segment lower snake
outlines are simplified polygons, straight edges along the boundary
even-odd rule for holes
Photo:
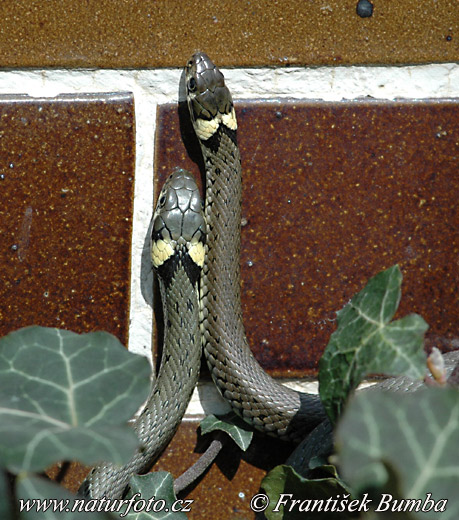
[[[199,325],[198,283],[204,258],[205,225],[198,188],[191,174],[179,169],[168,178],[159,196],[153,220],[151,243],[151,258],[159,277],[165,325],[164,345],[160,370],[141,414],[132,424],[140,442],[140,446],[128,463],[121,467],[106,463],[94,467],[80,486],[79,493],[82,497],[115,499],[121,497],[132,475],[146,471],[167,445],[180,423],[198,379],[201,354],[201,343]]]
[[[118,469],[108,463],[94,468],[81,487],[86,496],[116,498],[121,494],[131,474],[146,470],[169,441],[178,426],[198,377],[200,336],[213,381],[236,413],[258,430],[267,434],[298,443],[318,425],[327,425],[326,415],[317,395],[298,392],[279,384],[263,370],[251,352],[244,330],[240,297],[240,268],[239,264],[242,190],[241,163],[237,139],[237,122],[231,94],[225,84],[223,75],[206,54],[197,52],[187,63],[185,74],[188,106],[194,130],[199,142],[204,160],[206,178],[204,219],[199,210],[199,193],[190,174],[182,170],[175,172],[166,183],[159,197],[152,231],[152,259],[160,277],[166,326],[165,345],[160,373],[144,410],[134,424],[142,446],[128,465]],[[385,386],[409,391],[412,385],[402,378],[395,378]],[[184,217],[191,207],[191,224],[184,224]],[[199,272],[201,270],[199,299],[196,291]],[[172,231],[185,230],[184,236],[176,236]],[[331,429],[326,426],[323,430],[328,435]],[[189,203],[184,195],[191,195]],[[203,236],[207,226],[207,240]],[[189,350],[183,348],[186,343],[190,346]]]

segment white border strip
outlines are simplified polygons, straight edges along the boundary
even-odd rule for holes
[[[429,65],[398,67],[384,67],[380,66],[368,67],[339,67],[229,70],[224,73],[232,89],[233,97],[249,99],[256,98],[275,99],[279,98],[314,99],[329,101],[338,101],[369,97],[379,99],[393,100],[399,98],[417,99],[458,97],[459,93],[459,64],[433,64]]]
[[[13,95],[26,94],[33,97],[54,97],[60,94],[71,94],[121,92],[132,92],[135,100],[136,134],[136,158],[132,249],[132,265],[129,340],[129,350],[151,357],[152,315],[150,296],[141,293],[141,262],[146,234],[151,218],[153,201],[153,178],[154,138],[156,126],[156,112],[158,104],[177,102],[182,69],[126,70],[100,69],[95,70],[35,69],[0,70],[0,95]],[[397,67],[375,66],[359,66],[343,67],[222,69],[235,100],[261,99],[275,102],[286,99],[336,101],[367,98],[390,100],[399,99],[412,99],[459,98],[459,64],[449,63]],[[223,411],[226,407],[219,399],[211,384],[200,384],[188,409],[188,414],[201,414],[205,411]],[[149,276],[143,283],[144,288],[152,285]],[[302,386],[305,382],[293,382]]]

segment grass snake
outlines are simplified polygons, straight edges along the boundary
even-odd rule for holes
[[[167,180],[159,196],[153,220],[151,243],[151,258],[159,278],[164,320],[164,346],[159,372],[143,410],[133,425],[140,441],[140,447],[128,463],[120,467],[105,462],[93,468],[80,487],[79,494],[85,497],[96,499],[104,496],[108,499],[120,498],[133,474],[146,471],[167,445],[180,423],[198,379],[202,351],[199,327],[198,283],[204,258],[205,225],[198,188],[191,174],[183,170],[177,170]]]
[[[185,67],[187,99],[192,124],[201,149],[205,167],[205,202],[203,216],[198,189],[190,173],[179,169],[169,177],[160,193],[153,221],[151,246],[152,262],[159,276],[163,303],[165,324],[164,352],[159,374],[143,411],[134,424],[142,445],[131,461],[121,468],[108,464],[96,465],[79,490],[86,496],[116,498],[121,495],[131,475],[146,470],[169,442],[182,417],[198,377],[201,341],[213,381],[235,412],[262,433],[299,443],[314,429],[318,446],[326,438],[331,439],[331,428],[318,396],[295,391],[278,383],[263,370],[252,354],[244,330],[240,297],[240,238],[242,189],[241,162],[237,140],[237,124],[233,101],[222,74],[205,53],[195,53]],[[418,385],[405,378],[395,378],[379,385],[394,390],[411,391]],[[301,447],[289,462],[294,465],[303,464],[313,453],[301,452]],[[457,362],[459,357],[457,353],[450,360]]]
[[[265,433],[298,442],[326,417],[318,396],[294,391],[278,383],[261,368],[250,350],[243,325],[240,295],[240,241],[242,186],[241,162],[237,140],[237,122],[231,95],[225,84],[223,75],[206,54],[197,52],[188,62],[186,68],[186,84],[188,105],[194,129],[200,144],[205,166],[206,187],[205,192],[205,216],[207,224],[207,247],[206,258],[201,277],[201,330],[205,355],[214,383],[234,410],[257,429]]]

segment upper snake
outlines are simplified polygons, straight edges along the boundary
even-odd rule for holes
[[[185,73],[188,106],[194,130],[200,145],[205,166],[205,201],[204,218],[200,212],[199,192],[191,175],[183,170],[173,173],[161,191],[154,217],[151,246],[153,263],[160,277],[165,321],[165,337],[161,368],[150,397],[141,415],[133,424],[141,440],[141,447],[130,462],[121,468],[108,464],[98,466],[92,470],[80,489],[85,496],[114,498],[121,495],[131,475],[147,469],[169,441],[179,424],[198,376],[201,341],[213,380],[221,393],[235,411],[259,431],[298,443],[316,427],[327,423],[325,413],[318,396],[294,391],[278,383],[261,368],[250,350],[244,330],[240,297],[240,267],[239,263],[242,191],[241,162],[237,140],[237,122],[231,94],[225,84],[223,75],[206,54],[197,52],[187,63]],[[397,378],[385,385],[394,389],[410,390],[416,386],[402,378]],[[200,291],[198,299],[197,288],[200,270]]]
[[[251,352],[244,330],[240,296],[240,266],[239,261],[241,218],[242,184],[241,162],[237,140],[237,123],[231,94],[225,84],[223,75],[206,54],[197,52],[186,65],[186,83],[188,104],[194,129],[199,141],[204,160],[206,176],[205,201],[205,216],[207,224],[207,253],[201,277],[201,329],[204,351],[213,380],[225,399],[229,402],[233,409],[260,431],[298,442],[326,417],[318,396],[296,392],[278,383],[262,369]]]

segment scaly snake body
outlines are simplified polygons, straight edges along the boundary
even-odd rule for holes
[[[153,221],[151,251],[153,264],[159,275],[165,325],[164,346],[159,373],[141,415],[134,421],[133,426],[139,438],[141,445],[129,462],[121,467],[110,464],[101,464],[92,469],[80,488],[79,493],[85,497],[114,499],[121,496],[132,474],[145,472],[166,446],[174,434],[184,414],[199,375],[201,348],[199,325],[198,282],[204,257],[205,225],[198,188],[190,173],[178,169],[166,182],[159,196]]]
[[[206,259],[201,278],[201,306],[202,310],[201,327],[204,351],[214,382],[224,397],[236,412],[260,431],[289,440],[299,441],[326,417],[318,396],[296,392],[276,382],[260,366],[250,350],[244,330],[240,298],[240,268],[239,263],[242,189],[241,164],[236,134],[237,126],[231,94],[225,85],[222,74],[205,53],[196,53],[186,66],[187,97],[193,126],[200,143],[206,169],[205,216],[208,228]]]
[[[283,439],[298,442],[318,426],[314,433],[318,447],[323,439],[331,440],[331,428],[318,396],[294,391],[278,383],[265,373],[251,353],[244,330],[240,298],[240,268],[239,264],[242,190],[241,163],[237,141],[237,123],[231,95],[224,82],[223,75],[205,53],[196,53],[188,62],[186,68],[187,99],[193,126],[201,147],[206,172],[205,221],[201,213],[198,191],[190,173],[178,170],[167,181],[159,197],[154,219],[152,238],[152,259],[160,277],[165,321],[165,344],[160,372],[144,410],[134,424],[142,445],[128,464],[120,468],[107,464],[94,467],[79,491],[93,498],[117,498],[121,495],[131,475],[146,470],[169,442],[182,417],[198,377],[201,340],[213,380],[223,396],[237,413],[258,430]],[[401,391],[413,391],[418,384],[405,378],[394,378],[378,386]],[[301,445],[290,462],[298,469],[312,455],[310,442],[302,452]],[[449,373],[459,358],[459,352],[449,356]],[[200,292],[198,304],[197,283],[201,266]],[[203,235],[207,225],[207,244]]]

